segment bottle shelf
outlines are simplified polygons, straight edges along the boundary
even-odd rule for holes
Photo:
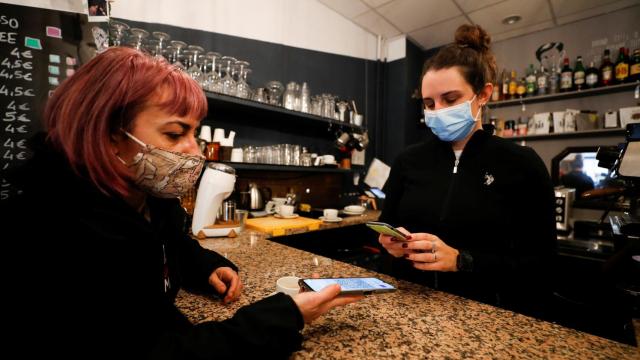
[[[635,82],[594,88],[575,91],[558,93],[545,95],[541,95],[521,98],[493,102],[489,102],[487,106],[492,109],[504,107],[515,106],[526,104],[552,101],[600,95],[622,92],[629,90],[633,90],[635,87],[640,86],[640,81]]]
[[[350,129],[357,132],[363,132],[365,127],[356,125],[311,114],[287,109],[282,107],[227,95],[205,91],[209,104],[209,114],[215,116],[217,112],[224,112],[231,113],[239,120],[255,123],[262,126],[294,125],[301,127],[326,128],[333,126],[345,129]]]
[[[540,134],[523,136],[505,137],[505,139],[516,140],[530,140],[557,139],[570,138],[593,137],[601,136],[624,135],[626,130],[622,128],[612,128],[610,129],[599,129],[595,130],[570,132],[562,133]]]
[[[278,165],[266,164],[248,163],[226,162],[219,162],[233,167],[236,171],[241,170],[266,171],[285,172],[304,172],[327,173],[341,173],[345,174],[360,170],[361,167],[354,167],[350,169],[345,169],[334,166],[300,166]]]

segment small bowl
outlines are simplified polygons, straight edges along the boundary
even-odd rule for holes
[[[353,213],[363,213],[365,210],[365,208],[361,206],[357,205],[349,205],[344,208],[345,211]]]

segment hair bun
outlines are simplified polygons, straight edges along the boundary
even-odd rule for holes
[[[469,47],[476,50],[480,52],[485,52],[489,50],[491,41],[491,38],[485,30],[478,25],[473,25],[466,24],[459,26],[455,33],[455,44],[462,47]]]

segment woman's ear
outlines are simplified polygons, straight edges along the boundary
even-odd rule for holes
[[[491,97],[494,85],[491,83],[486,83],[478,95],[479,103],[479,104],[484,105],[486,105],[489,101]]]

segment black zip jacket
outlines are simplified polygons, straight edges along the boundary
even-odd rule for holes
[[[548,274],[555,247],[555,231],[553,187],[544,164],[533,150],[478,129],[467,144],[456,166],[456,159],[450,144],[433,136],[423,143],[411,146],[399,155],[393,166],[384,190],[387,195],[381,220],[396,226],[402,226],[411,232],[425,232],[437,235],[447,244],[469,255],[472,260],[472,271],[462,272],[432,273],[415,270],[403,259],[394,260],[394,270],[406,277],[441,289],[489,303],[524,310],[540,301],[540,296],[548,296]]]
[[[300,347],[303,319],[291,297],[279,294],[242,308],[230,319],[219,322],[208,322],[192,325],[173,303],[180,288],[212,295],[216,292],[208,283],[208,277],[217,267],[226,266],[236,269],[235,265],[216,253],[202,248],[199,243],[183,233],[184,213],[177,200],[149,198],[150,222],[119,198],[106,195],[71,170],[65,157],[55,151],[40,139],[34,158],[12,178],[15,183],[23,188],[22,194],[3,204],[3,243],[11,265],[5,275],[9,280],[12,325],[11,334],[22,358],[42,353],[62,358],[133,358],[188,359],[241,358],[257,354],[267,357],[285,357]]]

